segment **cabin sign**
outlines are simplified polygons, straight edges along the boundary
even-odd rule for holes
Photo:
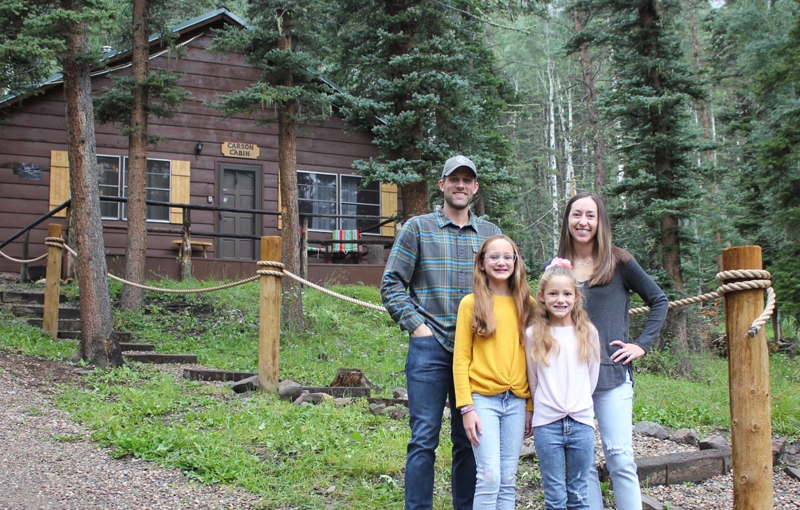
[[[256,144],[243,142],[226,141],[221,144],[221,152],[223,156],[236,158],[257,159],[260,154],[260,149]]]

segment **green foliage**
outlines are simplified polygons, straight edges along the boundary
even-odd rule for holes
[[[8,310],[0,308],[0,352],[9,352],[32,356],[40,356],[53,360],[61,360],[72,355],[77,352],[77,342],[73,340],[57,340],[44,334],[41,329],[27,324],[12,315]]]
[[[498,78],[493,68],[494,58],[486,42],[484,26],[441,3],[413,1],[404,5],[375,1],[366,2],[342,0],[345,15],[337,35],[342,44],[331,74],[348,92],[339,95],[342,113],[350,123],[373,134],[380,153],[378,157],[356,162],[353,167],[370,179],[402,185],[423,181],[433,184],[438,180],[442,162],[456,152],[469,155],[479,168],[481,185],[485,185],[487,213],[499,216],[505,203],[499,198],[507,188],[510,176],[504,168],[511,153],[509,145],[496,127],[509,92],[506,84]]]

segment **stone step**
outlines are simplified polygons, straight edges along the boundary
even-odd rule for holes
[[[44,312],[44,305],[34,304],[17,304],[12,306],[12,313],[19,317],[42,317]],[[67,307],[63,306],[59,306],[59,319],[80,319],[80,309],[73,307]]]
[[[143,352],[141,353],[127,353],[123,355],[126,360],[157,364],[181,364],[179,363],[193,364],[197,363],[197,356],[193,354],[169,354],[150,352]]]
[[[65,319],[59,318],[58,325],[58,331],[80,331],[81,325],[80,319]],[[42,318],[31,318],[27,321],[29,325],[40,328],[42,327]]]
[[[5,303],[24,304],[44,304],[44,292],[28,291],[3,291],[0,295],[0,301]],[[59,295],[59,302],[63,303],[67,301],[66,295]]]

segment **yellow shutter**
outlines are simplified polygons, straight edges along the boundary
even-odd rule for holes
[[[61,151],[51,150],[49,210],[52,210],[70,198],[69,166],[68,155],[67,151]],[[66,208],[55,215],[57,217],[66,217]]]
[[[282,212],[282,208],[280,178],[280,169],[277,176],[277,212]],[[282,215],[279,215],[277,224],[279,231],[282,227]]]
[[[190,204],[190,161],[174,160],[171,163],[171,180],[170,201],[174,203]],[[170,223],[179,224],[183,223],[182,213],[183,209],[179,207],[170,207]]]
[[[381,188],[381,215],[386,217],[396,215],[398,208],[398,192],[397,185],[393,183],[382,183]],[[395,223],[393,222],[381,227],[381,235],[394,237],[395,233]]]

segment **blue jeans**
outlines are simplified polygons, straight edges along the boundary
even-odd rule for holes
[[[480,444],[472,447],[475,456],[477,471],[473,509],[514,510],[517,466],[524,437],[526,410],[526,401],[509,390],[497,395],[489,396],[473,393],[472,396],[475,410],[480,421],[482,432],[479,436]]]
[[[460,412],[455,407],[455,393],[452,368],[453,354],[445,349],[433,336],[420,337],[410,337],[409,347],[406,363],[406,374],[409,404],[411,436],[407,450],[405,481],[405,510],[432,509],[433,499],[435,451],[438,445],[445,402],[448,398],[451,405],[451,439],[453,444],[452,455],[451,488],[454,510],[471,510],[475,487],[475,459],[465,432]]]
[[[616,506],[618,510],[642,510],[641,491],[632,446],[632,420],[633,384],[629,378],[624,384],[609,390],[595,391],[593,396],[594,406],[606,462],[614,490]],[[590,490],[590,509],[595,510],[602,510],[603,504],[596,466],[592,463]]]
[[[534,427],[534,438],[536,451],[540,466],[544,494],[545,510],[570,509],[589,509],[589,473],[594,461],[594,428],[567,417],[543,426]]]

